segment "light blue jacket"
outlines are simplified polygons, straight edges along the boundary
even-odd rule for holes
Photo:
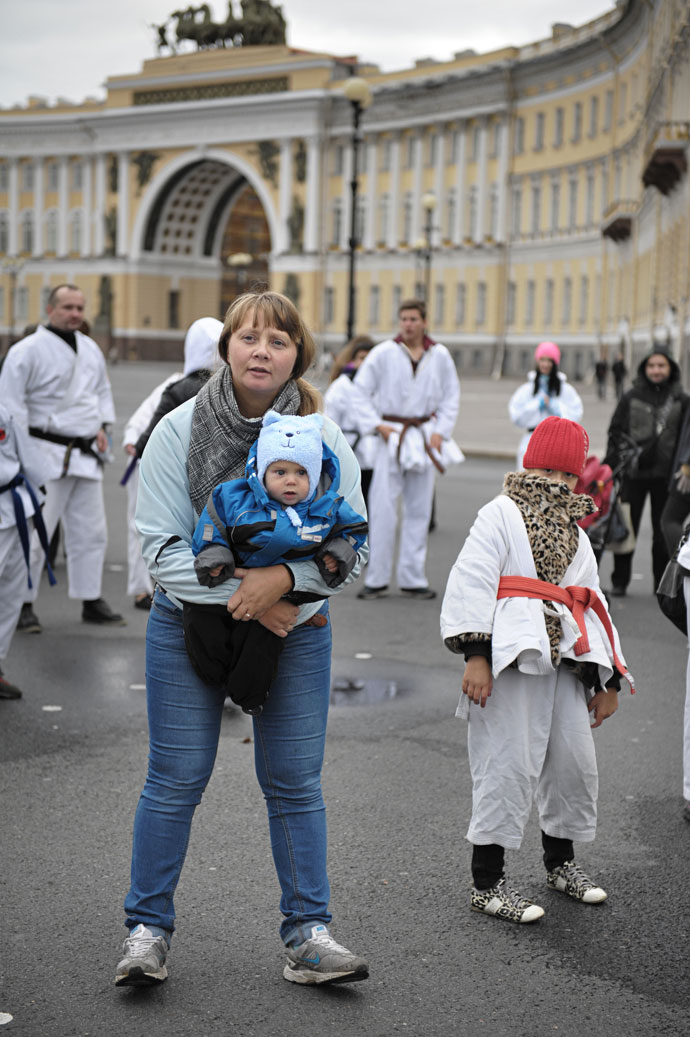
[[[195,400],[191,399],[164,417],[154,430],[141,461],[136,517],[136,526],[142,541],[143,556],[152,577],[179,608],[182,600],[208,604],[225,604],[238,587],[240,581],[232,579],[212,589],[199,584],[194,568],[194,556],[190,545],[199,517],[190,501],[187,462]],[[322,439],[338,457],[340,468],[339,493],[358,514],[367,516],[360,483],[360,468],[338,425],[324,416]],[[330,597],[355,580],[369,555],[366,542],[358,551],[359,561],[341,585],[330,589],[323,580],[315,562],[311,560],[286,563],[293,576],[295,590],[318,594],[323,598]],[[317,601],[301,606],[297,623],[304,622],[318,611],[323,602]]]

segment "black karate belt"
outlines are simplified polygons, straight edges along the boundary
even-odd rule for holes
[[[64,436],[57,433],[50,432],[34,427],[29,427],[29,434],[33,437],[49,441],[66,447],[61,476],[66,476],[73,450],[77,449],[83,453],[96,459],[99,465],[103,466],[103,460],[97,452],[93,450],[92,445],[97,437],[88,438],[72,436]]]
[[[15,516],[16,525],[28,572],[28,588],[32,588],[30,565],[30,533],[25,513],[23,501],[17,490],[23,484],[28,493],[34,508],[34,527],[38,535],[41,546],[44,552],[49,580],[51,586],[57,582],[50,564],[50,551],[49,542],[39,503],[31,485],[21,471],[7,484],[0,486],[0,493],[11,492]]]

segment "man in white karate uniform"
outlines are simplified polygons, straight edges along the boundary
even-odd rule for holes
[[[399,335],[380,344],[371,351],[359,369],[353,383],[358,390],[356,419],[361,435],[378,432],[379,439],[369,497],[369,535],[370,553],[365,586],[357,597],[366,600],[387,595],[392,573],[398,502],[402,497],[402,514],[397,575],[399,589],[407,596],[423,599],[435,598],[436,592],[428,586],[425,569],[428,533],[433,501],[435,470],[443,471],[444,449],[451,439],[459,409],[460,387],[453,358],[445,346],[432,340],[426,333],[426,310],[424,301],[411,299],[401,303],[399,314]]]
[[[113,612],[101,596],[102,573],[107,544],[107,534],[102,485],[102,460],[108,449],[108,430],[115,417],[113,399],[103,355],[97,344],[78,330],[84,319],[85,296],[77,286],[63,283],[52,290],[47,305],[48,323],[12,347],[0,373],[0,396],[17,424],[23,428],[40,449],[47,469],[46,498],[43,515],[49,539],[61,521],[67,555],[68,597],[83,600],[82,620],[96,624],[124,625],[123,617]],[[35,533],[31,547],[31,590],[25,600],[16,629],[39,634],[41,627],[33,608],[37,596],[45,557]]]

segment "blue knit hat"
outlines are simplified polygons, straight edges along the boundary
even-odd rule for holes
[[[306,416],[284,415],[270,409],[264,416],[262,429],[257,442],[257,475],[262,484],[267,467],[275,461],[291,461],[304,467],[309,477],[309,500],[316,491],[320,477],[323,458],[323,446],[321,432],[323,425],[323,417],[319,413]]]

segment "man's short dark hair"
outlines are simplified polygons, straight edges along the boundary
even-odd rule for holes
[[[424,301],[418,298],[410,298],[401,302],[398,311],[398,316],[400,316],[404,310],[417,310],[425,322],[426,318],[426,305]]]
[[[58,293],[63,289],[67,289],[71,291],[82,291],[77,285],[70,283],[63,283],[54,287],[49,294],[46,305],[54,307],[57,301]]]

